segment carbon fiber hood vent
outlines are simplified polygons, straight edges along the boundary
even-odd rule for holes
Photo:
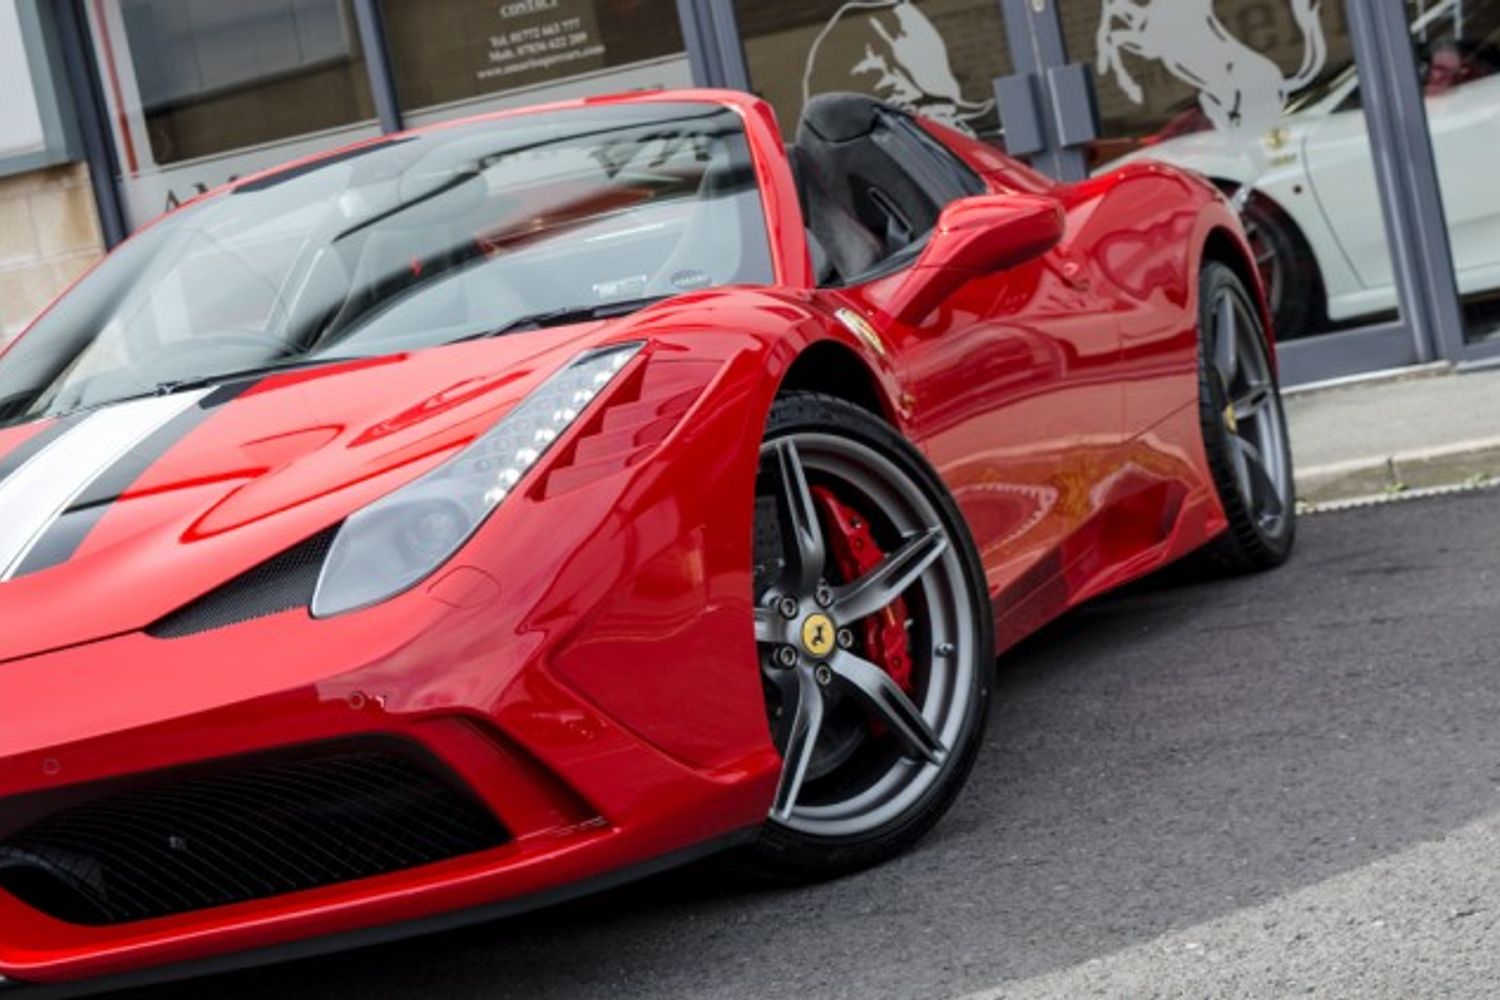
[[[339,528],[334,526],[255,567],[147,627],[146,633],[157,638],[180,638],[310,605],[322,565]]]

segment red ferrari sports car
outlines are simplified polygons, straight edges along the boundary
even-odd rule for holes
[[[1295,531],[1287,440],[1257,272],[1231,206],[1202,179],[1149,163],[1060,186],[978,142],[855,94],[813,99],[788,146],[767,104],[744,94],[699,90],[592,99],[494,115],[370,141],[240,181],[159,220],[112,253],[0,357],[0,997],[63,994],[347,946],[532,907],[732,845],[781,878],[842,873],[893,855],[931,827],[957,795],[980,747],[994,656],[1069,607],[1202,547],[1241,571],[1286,559]]]

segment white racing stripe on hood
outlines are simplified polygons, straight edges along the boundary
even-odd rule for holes
[[[11,578],[46,531],[88,486],[155,431],[196,404],[211,390],[203,390],[134,400],[102,408],[83,419],[76,426],[39,451],[0,484],[0,582]]]

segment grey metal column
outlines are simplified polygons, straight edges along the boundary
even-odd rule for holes
[[[79,131],[105,245],[111,249],[124,240],[129,232],[117,183],[119,169],[112,140],[103,90],[94,60],[82,0],[58,0],[54,5],[57,32],[67,79],[77,113]]]
[[[1397,146],[1399,130],[1390,99],[1387,27],[1376,9],[1380,4],[1357,0],[1346,0],[1346,11],[1362,96],[1361,102],[1377,184],[1403,322],[1414,338],[1414,362],[1427,362],[1434,357],[1426,314],[1426,302],[1421,289],[1421,276],[1413,234],[1404,171]]]
[[[1028,121],[1016,121],[1028,134],[1024,149],[1037,169],[1066,182],[1087,177],[1087,161],[1080,144],[1093,138],[1091,77],[1068,64],[1057,0],[999,0],[1012,54],[1015,76],[997,82],[997,96],[1001,104],[1002,126],[1008,130],[1005,114],[1007,107],[1016,108]],[[1025,111],[1028,100],[1037,111],[1033,116]],[[1007,146],[1019,154],[1024,147]]]
[[[1462,321],[1434,159],[1404,5],[1396,0],[1344,0],[1359,78],[1362,106],[1400,307],[1399,320],[1337,333],[1327,333],[1287,342],[1280,349],[1283,384],[1293,384],[1387,369],[1443,358],[1456,359],[1463,350]]]
[[[747,61],[738,25],[735,0],[705,0],[705,5],[711,13],[713,29],[716,37],[723,76],[723,86],[738,90],[749,91],[751,87]]]
[[[701,86],[722,87],[748,91],[750,87],[747,63],[739,30],[734,0],[676,0],[695,83]]]
[[[675,0],[694,83],[698,86],[713,87],[722,86],[724,77],[710,17],[701,10],[697,0]]]
[[[1364,97],[1363,106],[1403,318],[1413,337],[1416,362],[1443,358],[1456,359],[1463,348],[1462,321],[1433,153],[1404,6],[1400,4],[1349,0],[1346,7]]]
[[[1420,325],[1415,326],[1424,360],[1433,356],[1456,361],[1464,351],[1463,321],[1438,174],[1405,6],[1400,3],[1351,2],[1350,23],[1368,18],[1374,39],[1381,49],[1383,84],[1389,106],[1389,142],[1407,198],[1401,221],[1409,229],[1403,241],[1413,255],[1407,265],[1413,285],[1411,301],[1421,300]]]
[[[382,130],[387,133],[400,131],[403,127],[403,120],[387,45],[380,0],[353,0],[353,9],[361,42],[372,98]]]

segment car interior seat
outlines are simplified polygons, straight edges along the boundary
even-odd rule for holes
[[[789,155],[808,229],[831,265],[835,280],[848,280],[923,238],[935,224],[941,207],[921,189],[896,156],[891,130],[884,125],[885,117],[901,114],[869,96],[849,93],[825,93],[814,97],[805,105]]]
[[[729,234],[764,231],[759,199],[755,198],[758,182],[753,169],[748,163],[736,166],[727,150],[719,149],[706,166],[694,200],[694,209],[675,248],[648,284],[646,294],[667,294],[710,285],[771,282],[772,276],[761,254],[747,254],[743,241],[729,238]]]

